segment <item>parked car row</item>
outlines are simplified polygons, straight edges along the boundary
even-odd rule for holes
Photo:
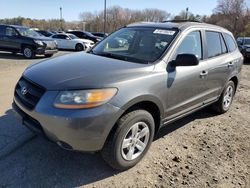
[[[37,55],[43,55],[46,57],[50,57],[60,49],[66,49],[78,51],[85,51],[93,47],[95,43],[100,41],[108,35],[105,33],[94,33],[95,35],[89,32],[83,31],[70,31],[66,32],[62,31],[58,32],[42,30],[34,29],[29,28],[24,26],[10,25],[0,25],[0,50],[9,52],[18,53],[22,53],[24,57],[29,59],[33,58]]]
[[[73,49],[71,50],[81,51],[91,49],[89,48],[93,47],[94,43],[93,41],[86,39],[81,39],[72,34],[66,34],[60,33],[62,34],[55,34],[50,37],[55,40],[57,42],[58,48],[59,49]]]

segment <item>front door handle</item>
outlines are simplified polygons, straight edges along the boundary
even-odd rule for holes
[[[208,71],[203,70],[200,74],[200,77],[203,78],[207,76],[208,75]]]
[[[234,65],[234,63],[233,62],[229,62],[228,65],[228,67],[233,67]]]

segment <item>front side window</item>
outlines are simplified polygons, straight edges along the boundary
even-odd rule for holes
[[[236,50],[237,47],[234,39],[231,35],[227,34],[225,34],[225,38],[227,42],[229,51],[231,52]]]
[[[205,32],[206,36],[207,46],[208,58],[216,57],[217,56],[221,54],[222,54],[221,38],[220,33],[211,31],[207,31]]]
[[[160,58],[171,42],[174,38],[177,32],[176,30],[166,29],[148,28],[144,28],[141,27],[137,28],[124,28],[108,36],[95,47],[90,51],[94,54],[108,57],[113,58],[140,63],[148,63],[153,62]]]
[[[181,43],[177,50],[177,54],[175,55],[182,54],[191,54],[195,55],[198,59],[202,59],[202,48],[201,39],[201,35],[200,31],[194,31],[190,33],[184,38],[184,39]]]

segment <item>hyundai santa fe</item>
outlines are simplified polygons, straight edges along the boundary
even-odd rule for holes
[[[232,34],[227,30],[217,26],[193,22],[179,22],[174,21],[161,23],[140,23],[132,24],[120,29],[107,37],[86,53],[76,53],[55,58],[31,65],[26,69],[17,84],[15,89],[13,107],[17,113],[21,116],[23,124],[32,130],[43,135],[65,149],[90,152],[100,151],[104,160],[113,168],[123,170],[132,167],[142,159],[160,128],[172,122],[193,112],[210,105],[219,113],[224,113],[228,111],[238,86],[243,59]]]

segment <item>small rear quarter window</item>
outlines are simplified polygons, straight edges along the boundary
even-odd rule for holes
[[[236,44],[235,40],[234,39],[231,35],[227,34],[225,34],[225,38],[227,43],[228,49],[230,52],[235,51],[237,47]]]

